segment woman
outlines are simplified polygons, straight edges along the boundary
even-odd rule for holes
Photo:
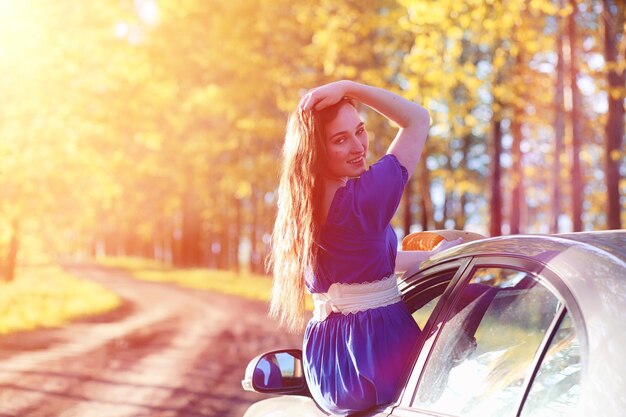
[[[338,81],[311,90],[301,100],[298,108],[289,118],[283,152],[283,167],[279,188],[278,214],[272,237],[272,250],[269,260],[273,268],[274,284],[270,313],[293,330],[302,325],[306,290],[313,294],[315,305],[314,317],[307,324],[304,340],[304,366],[308,384],[315,401],[328,412],[342,414],[366,409],[393,401],[410,353],[420,331],[400,297],[394,271],[400,271],[428,257],[432,252],[408,252],[397,255],[397,239],[390,223],[400,201],[404,186],[418,163],[429,130],[429,115],[426,109],[389,91],[349,81]],[[370,106],[400,127],[385,156],[368,169],[365,162],[368,148],[368,135],[355,107],[355,101]]]

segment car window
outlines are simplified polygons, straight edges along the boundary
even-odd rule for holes
[[[580,395],[581,368],[580,341],[572,322],[570,314],[567,312],[550,344],[550,345],[532,384],[521,414],[522,417],[554,417],[574,414]]]
[[[457,268],[440,271],[435,274],[420,277],[411,281],[407,285],[410,289],[406,290],[403,298],[413,318],[421,329],[424,329],[427,322],[443,293],[454,276],[457,271]]]
[[[470,283],[464,287],[456,298],[439,336],[435,342],[419,383],[413,405],[421,409],[454,415],[487,417],[492,416],[503,417],[515,415],[523,394],[524,382],[530,376],[534,357],[558,311],[559,303],[557,297],[545,286],[533,276],[521,271],[499,268],[479,268],[474,271]]]
[[[428,302],[420,308],[412,313],[412,316],[418,325],[420,329],[424,329],[427,321],[432,313],[436,305],[441,297],[441,294]]]

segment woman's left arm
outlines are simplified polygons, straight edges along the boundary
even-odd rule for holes
[[[429,251],[398,251],[396,257],[395,272],[400,273],[404,272],[427,259],[434,254],[457,245],[463,243],[463,238],[458,238],[452,241],[442,240],[436,247]]]
[[[432,251],[398,251],[396,257],[396,261],[394,269],[396,273],[402,273],[407,271],[407,270],[429,258],[434,252]]]

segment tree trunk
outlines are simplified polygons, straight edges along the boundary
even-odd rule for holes
[[[190,186],[183,199],[182,229],[181,244],[181,263],[183,267],[196,267],[202,265],[202,260],[200,244],[200,223],[198,211],[199,211],[197,201],[194,190]]]
[[[443,211],[444,215],[442,221],[442,228],[446,228],[447,220],[452,220],[454,223],[454,228],[456,228],[456,219],[457,215],[456,206],[456,196],[454,190],[455,188],[453,184],[448,191],[447,184],[443,187],[446,188],[445,197],[444,209]],[[450,177],[451,175],[454,182],[454,175],[455,169],[452,164],[452,157],[455,151],[450,145],[450,154],[447,160],[446,164]]]
[[[409,235],[412,222],[411,202],[412,196],[412,192],[411,188],[412,184],[410,177],[405,188],[403,199],[403,222],[404,236]]]
[[[580,163],[580,157],[582,137],[581,112],[581,97],[577,83],[578,73],[577,54],[578,56],[576,19],[577,11],[577,0],[569,0],[573,10],[568,19],[568,32],[570,56],[569,65],[570,81],[572,100],[571,117],[570,117],[572,129],[572,174],[571,178],[572,200],[572,220],[574,232],[582,231],[582,219],[584,188]]]
[[[235,215],[236,216],[235,223],[234,233],[232,236],[233,241],[232,245],[233,249],[232,268],[234,272],[238,273],[240,272],[239,257],[239,249],[241,241],[241,236],[243,227],[242,224],[243,221],[242,216],[242,198],[235,198],[233,202],[235,205],[236,212]]]
[[[259,224],[260,228],[259,232],[260,236],[259,242],[260,244],[259,251],[261,263],[264,273],[267,274],[271,271],[266,271],[265,262],[270,253],[269,237],[272,232],[277,213],[277,205],[274,203],[269,203],[264,199],[262,193],[258,206],[258,211],[260,214],[260,220]]]
[[[255,273],[259,272],[260,257],[258,251],[258,232],[259,224],[258,201],[257,193],[253,191],[250,198],[251,209],[252,219],[250,227],[250,263],[249,268],[251,272]]]
[[[605,40],[604,44],[605,52],[605,59],[607,66],[612,65],[608,72],[608,115],[605,129],[606,137],[605,160],[605,174],[608,198],[607,217],[607,228],[612,229],[621,229],[621,215],[619,183],[620,179],[619,167],[621,160],[621,145],[624,134],[624,116],[623,95],[620,91],[625,87],[626,79],[624,70],[618,73],[616,67],[618,52],[618,38],[624,35],[623,25],[624,21],[624,6],[611,0],[604,0],[604,16]]]
[[[11,235],[6,259],[5,263],[4,274],[4,280],[9,283],[15,279],[17,263],[17,257],[19,250],[19,220],[14,218],[11,222]]]
[[[219,236],[219,252],[217,255],[217,263],[218,269],[227,270],[230,268],[231,256],[230,252],[231,250],[230,245],[231,241],[230,236],[230,227],[228,215],[225,211],[221,217],[221,222]]]
[[[456,212],[455,223],[455,228],[459,230],[464,230],[466,224],[467,218],[465,212],[465,208],[467,204],[468,199],[467,197],[467,193],[463,193],[459,199],[459,206]]]
[[[521,144],[522,138],[521,125],[522,109],[516,106],[514,112],[513,119],[511,123],[512,145],[512,163],[511,186],[510,225],[510,234],[518,234],[522,232],[521,221],[522,205],[524,201],[523,173],[522,164],[522,159]]]
[[[162,235],[163,257],[164,261],[169,265],[174,265],[174,249],[175,247],[174,242],[174,238],[172,222],[173,218],[164,216],[162,223]]]
[[[118,256],[117,249],[117,238],[115,234],[109,230],[104,231],[104,248],[105,256]]]
[[[439,229],[447,228],[446,224],[448,223],[448,219],[454,221],[455,217],[455,197],[454,192],[451,190],[444,193],[445,199],[443,207],[443,216],[440,227],[436,227]]]
[[[182,229],[182,215],[179,211],[173,215],[171,226],[171,242],[172,258],[172,262],[174,266],[179,267],[184,266],[182,258],[182,246],[181,239],[183,234]]]
[[[455,228],[459,230],[464,230],[466,223],[467,219],[466,212],[466,206],[468,201],[468,197],[467,192],[463,191],[459,197],[459,203],[457,208],[455,212]],[[471,144],[471,134],[467,134],[463,139],[463,144],[462,149],[463,155],[460,168],[465,172],[469,172],[468,164],[467,164],[469,152]]]
[[[557,54],[556,81],[554,101],[554,107],[555,113],[554,126],[555,140],[551,182],[552,180],[551,189],[552,193],[551,202],[550,233],[558,233],[559,229],[559,219],[561,212],[561,195],[560,191],[562,187],[561,180],[561,156],[563,155],[564,119],[564,69],[563,46],[563,36],[564,32],[562,23],[563,19],[558,16],[558,29],[556,34],[557,40]],[[562,6],[562,0],[560,0],[558,5]]]
[[[127,256],[126,247],[126,235],[125,230],[126,229],[122,228],[118,231],[113,234],[114,244],[114,250],[115,256],[120,256],[124,257]]]
[[[522,225],[522,211],[525,205],[524,182],[521,145],[522,141],[522,125],[524,114],[524,109],[523,104],[516,103],[513,107],[513,113],[511,123],[512,149],[511,150],[512,163],[511,174],[511,192],[509,221],[511,234],[520,234],[524,229]],[[525,62],[521,47],[520,51],[516,57],[515,68],[515,72],[519,77],[523,76]],[[516,91],[520,95],[521,103],[526,103],[525,90],[521,88]]]
[[[491,184],[491,194],[490,209],[491,213],[490,220],[490,236],[499,236],[503,233],[501,232],[502,224],[502,206],[501,183],[501,164],[500,160],[502,151],[502,142],[501,121],[498,114],[495,114],[492,124],[492,158],[491,165],[492,169]]]
[[[123,233],[121,239],[121,251],[123,256],[128,257],[132,257],[133,255],[132,251],[133,249],[133,239],[132,234],[127,228]]]
[[[137,257],[143,257],[143,242],[139,235],[133,228],[129,228],[124,235],[123,243],[124,247],[124,253],[126,256]]]

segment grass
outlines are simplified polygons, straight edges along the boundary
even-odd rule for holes
[[[5,334],[44,327],[57,327],[68,323],[73,319],[105,312],[112,310],[121,304],[121,299],[115,294],[96,283],[79,279],[66,273],[58,266],[51,264],[34,266],[23,266],[18,269],[16,278],[11,282],[0,282],[0,334]]]
[[[184,287],[202,290],[210,290],[257,300],[268,301],[271,295],[272,280],[267,276],[245,272],[239,274],[229,271],[200,268],[188,269],[178,269],[170,267],[157,261],[134,258],[117,257],[119,258],[105,258],[97,262],[102,265],[122,269],[138,279],[156,282],[174,283]]]
[[[191,269],[179,269],[170,267],[157,261],[136,258],[116,257],[114,258],[104,258],[97,261],[101,265],[118,268],[127,272],[133,277],[138,279],[156,282],[173,283],[184,287],[202,290],[207,290],[263,301],[269,301],[272,289],[272,279],[268,276],[246,272],[237,273],[230,271],[201,268]],[[313,305],[311,297],[307,295],[306,306],[307,310],[313,310]]]

